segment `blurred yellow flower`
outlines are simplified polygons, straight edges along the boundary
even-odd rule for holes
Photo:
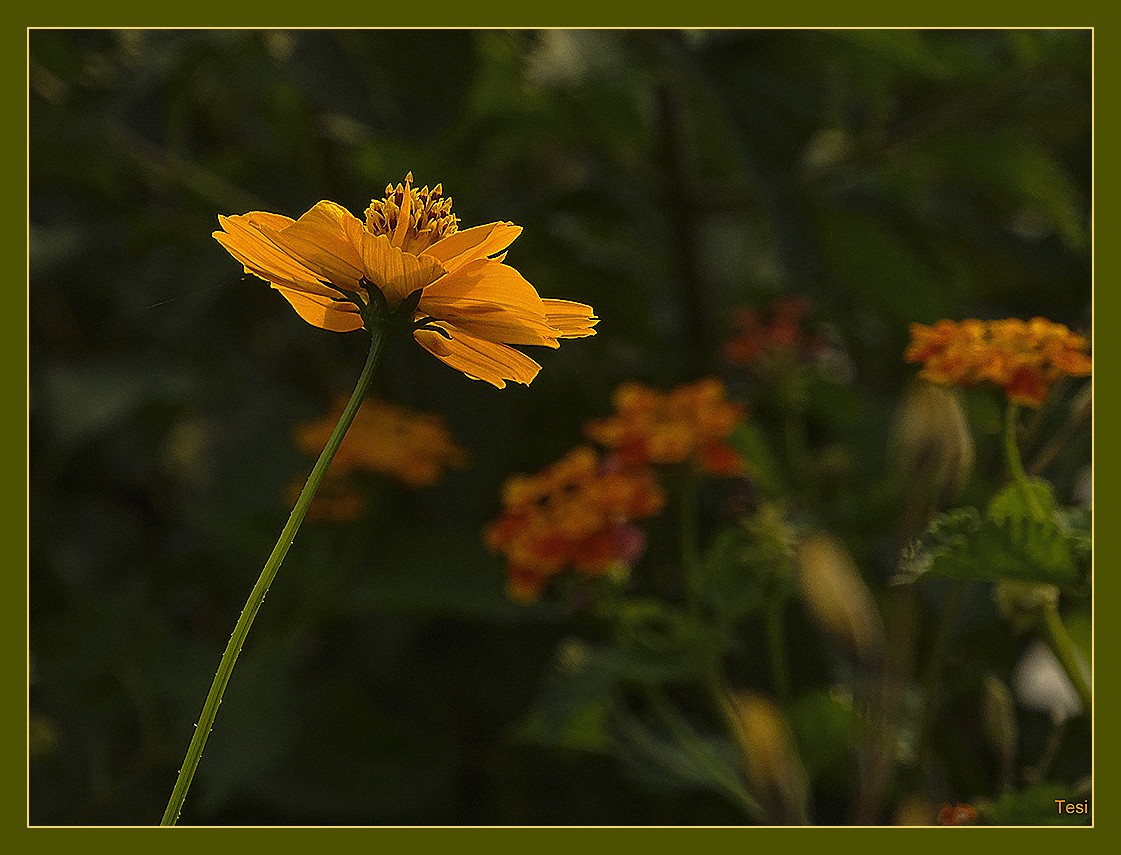
[[[411,409],[375,399],[365,399],[332,462],[332,473],[341,475],[356,471],[366,471],[384,474],[413,489],[428,486],[437,482],[447,468],[463,469],[469,456],[453,439],[440,415]],[[317,454],[327,441],[346,403],[346,398],[339,398],[331,411],[321,418],[299,425],[294,432],[295,445],[309,455]]]
[[[716,378],[706,378],[664,393],[634,382],[623,383],[613,394],[615,416],[589,422],[585,427],[586,435],[611,450],[625,465],[675,464],[688,462],[701,470],[717,475],[739,475],[745,470],[742,459],[726,440],[745,413],[742,405],[727,400],[724,384]]]
[[[910,328],[911,341],[905,355],[907,361],[924,363],[919,376],[936,383],[970,386],[986,382],[1002,387],[1011,402],[1037,408],[1042,404],[1052,384],[1063,376],[1088,376],[1092,370],[1088,341],[1065,326],[1037,316],[1029,321],[1010,319],[987,321],[968,319],[958,322],[942,319],[932,326],[912,324]]]
[[[360,471],[382,474],[412,489],[434,485],[448,469],[463,469],[468,461],[468,453],[456,443],[438,414],[418,411],[374,399],[365,399],[333,460],[332,465],[309,511],[311,518],[335,521],[345,521],[357,518],[365,508],[365,501],[349,476]],[[339,398],[331,411],[321,418],[297,426],[294,431],[295,445],[303,452],[313,456],[325,445],[346,403],[346,398]],[[303,483],[301,479],[289,487],[290,499],[298,495]]]
[[[460,231],[442,187],[414,189],[410,172],[402,185],[387,186],[385,198],[372,201],[362,222],[333,201],[321,201],[298,219],[260,211],[218,219],[222,229],[212,235],[248,272],[272,284],[305,321],[330,331],[345,332],[362,328],[372,299],[395,311],[408,299],[416,342],[447,364],[469,376],[503,388],[507,381],[529,384],[541,366],[511,345],[559,346],[558,339],[590,336],[597,321],[590,306],[563,300],[543,300],[517,270],[503,263],[506,249],[522,230],[510,222],[496,222]]]

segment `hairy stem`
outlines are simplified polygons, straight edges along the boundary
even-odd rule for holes
[[[387,334],[383,329],[375,328],[372,332],[370,350],[361,374],[349,401],[310,474],[285,526],[263,569],[235,626],[203,705],[199,719],[161,822],[163,826],[175,825],[180,815],[184,802],[210,733],[225,690],[252,624],[309,508],[310,504],[364,397],[380,358]]]

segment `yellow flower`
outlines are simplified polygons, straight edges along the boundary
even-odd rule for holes
[[[334,202],[321,201],[297,220],[260,211],[218,219],[223,229],[212,234],[248,272],[272,284],[306,322],[330,331],[347,332],[366,326],[377,306],[408,312],[417,342],[447,364],[469,376],[503,388],[507,381],[530,384],[541,366],[511,345],[559,346],[559,339],[590,336],[597,321],[591,306],[563,300],[544,299],[514,268],[503,263],[506,249],[522,230],[510,222],[496,222],[460,231],[442,187],[414,189],[410,172],[403,185],[387,186],[385,199],[371,201],[363,222]]]

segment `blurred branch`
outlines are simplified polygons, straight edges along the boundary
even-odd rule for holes
[[[1027,468],[1027,473],[1034,476],[1042,473],[1053,463],[1061,452],[1077,432],[1091,420],[1093,403],[1092,396],[1088,393],[1079,400],[1078,405],[1064,425],[1061,431],[1036,454]]]
[[[267,204],[255,195],[234,185],[215,173],[193,161],[167,151],[145,140],[128,128],[116,122],[107,122],[104,127],[104,136],[107,142],[132,160],[140,172],[161,182],[179,186],[210,204],[219,211],[238,212],[267,209]]]
[[[676,232],[680,265],[680,306],[687,342],[698,358],[704,371],[712,370],[711,325],[709,321],[709,297],[700,267],[700,253],[696,205],[698,198],[693,178],[691,142],[688,136],[680,95],[671,83],[663,82],[657,90],[660,122],[664,138],[668,177],[668,197],[671,223]]]

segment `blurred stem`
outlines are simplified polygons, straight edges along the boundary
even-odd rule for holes
[[[862,726],[863,732],[858,750],[860,773],[859,791],[854,811],[856,824],[873,825],[880,822],[882,809],[897,762],[897,745],[907,691],[912,671],[916,638],[920,627],[920,611],[916,592],[910,584],[889,590],[887,612],[889,618],[885,656],[881,670],[866,703]]]
[[[1042,623],[1048,645],[1059,661],[1079,696],[1087,715],[1091,715],[1092,703],[1091,690],[1079,665],[1075,652],[1075,647],[1059,615],[1057,607],[1052,602],[1044,606]]]
[[[671,226],[676,232],[680,277],[680,310],[689,352],[699,358],[703,371],[713,370],[714,356],[710,343],[709,298],[702,270],[698,220],[698,194],[694,177],[695,145],[693,137],[693,124],[686,115],[676,81],[664,81],[657,88],[656,93],[659,118],[663,139],[668,181],[666,187],[668,210]]]
[[[780,704],[788,704],[791,694],[791,684],[788,663],[784,618],[785,614],[785,596],[768,607],[766,615],[766,625],[773,689]]]
[[[1043,780],[1047,775],[1060,747],[1065,730],[1066,718],[1053,719],[1051,731],[1046,743],[1036,764],[1024,772],[1025,783],[1036,784]]]
[[[1046,521],[1046,516],[1028,482],[1022,461],[1016,435],[1017,431],[1019,409],[1016,404],[1009,402],[1006,410],[1004,440],[1005,454],[1011,475],[1018,486],[1032,514],[1037,520]]]
[[[699,610],[698,594],[700,583],[700,560],[698,526],[699,480],[697,471],[687,461],[680,483],[680,542],[683,585],[690,614],[697,618]]]
[[[1090,422],[1092,414],[1092,397],[1087,393],[1081,400],[1078,406],[1070,416],[1059,433],[1048,442],[1046,446],[1038,452],[1026,470],[1034,475],[1038,475],[1054,462],[1057,457],[1078,431],[1082,427]]]
[[[808,464],[806,456],[806,442],[805,433],[801,419],[801,411],[792,413],[788,412],[784,418],[783,431],[789,465],[795,480],[800,488],[807,489],[811,486],[808,476]]]
[[[306,515],[315,493],[357,412],[378,364],[388,332],[375,326],[371,333],[370,350],[355,389],[309,476],[285,526],[263,569],[235,626],[203,705],[202,711],[161,823],[164,827],[176,824],[211,730],[226,687],[252,624],[277,573]]]
[[[949,648],[953,628],[960,614],[969,585],[968,580],[957,580],[952,585],[939,621],[931,648],[931,652],[923,679],[922,699],[915,739],[915,753],[920,762],[924,762],[930,731],[935,714],[939,684],[942,671]]]

